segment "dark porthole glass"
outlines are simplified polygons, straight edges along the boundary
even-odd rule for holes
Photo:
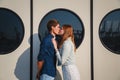
[[[106,48],[112,52],[118,54],[120,54],[120,9],[115,9],[117,10],[114,10],[108,13],[103,19],[100,25],[99,30],[99,36],[102,43],[105,47]]]
[[[56,9],[52,11],[51,11],[44,16],[40,23],[38,31],[39,37],[41,41],[45,36],[47,33],[48,35],[47,27],[46,26],[47,22],[51,19],[55,19],[59,21],[61,27],[63,24],[69,24],[73,26],[75,39],[76,48],[78,48],[82,41],[84,36],[84,27],[82,22],[80,18],[78,17],[80,16],[78,16],[73,12],[69,10],[65,9]]]
[[[0,54],[7,54],[13,51],[17,48],[18,48],[18,47],[22,41],[23,40],[24,32],[24,27],[22,22],[20,18],[17,14],[10,10],[5,8],[0,8]]]

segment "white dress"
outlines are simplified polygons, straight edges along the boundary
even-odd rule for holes
[[[74,46],[71,40],[71,38],[68,38],[63,44],[61,49],[56,53],[57,59],[58,57],[59,64],[63,65],[62,66],[63,78],[65,80],[80,80],[80,76],[79,71],[76,66],[75,63],[75,57]]]
[[[80,75],[78,70],[76,66],[77,65],[68,65],[66,66],[62,66],[63,78],[65,80],[80,80]]]

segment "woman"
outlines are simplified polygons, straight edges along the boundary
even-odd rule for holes
[[[58,47],[57,49],[57,44],[54,39],[52,41],[56,51],[56,55],[58,59],[58,60],[61,64],[62,65],[63,79],[66,80],[80,80],[80,75],[77,68],[75,64],[75,53],[76,49],[74,41],[74,38],[73,29],[71,25],[66,25],[68,24],[62,26],[63,31],[62,29],[63,35],[61,35],[62,38],[58,46]],[[59,48],[59,52],[58,50]]]

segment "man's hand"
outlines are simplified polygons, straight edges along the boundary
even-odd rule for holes
[[[42,69],[44,62],[45,61],[38,61],[37,63],[38,71],[36,75],[36,79],[39,80],[40,78],[40,73]]]
[[[39,80],[40,78],[40,73],[38,71],[36,75],[36,80]]]

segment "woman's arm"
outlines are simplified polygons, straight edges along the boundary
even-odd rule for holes
[[[53,44],[56,51],[56,55],[58,60],[61,65],[63,65],[67,62],[70,55],[71,47],[70,43],[67,41],[64,42],[60,51],[60,53],[57,48],[57,44],[55,40],[53,38],[52,40]],[[63,55],[60,55],[61,54]]]
[[[57,43],[55,39],[52,39],[52,42],[54,46],[56,52],[56,56],[58,60],[58,61],[60,65],[62,61],[61,58],[60,54],[57,47]]]
[[[61,59],[62,65],[66,63],[67,62],[70,55],[71,48],[71,44],[70,46],[69,42],[64,42],[62,48],[61,47],[61,52],[60,53],[62,54]]]

